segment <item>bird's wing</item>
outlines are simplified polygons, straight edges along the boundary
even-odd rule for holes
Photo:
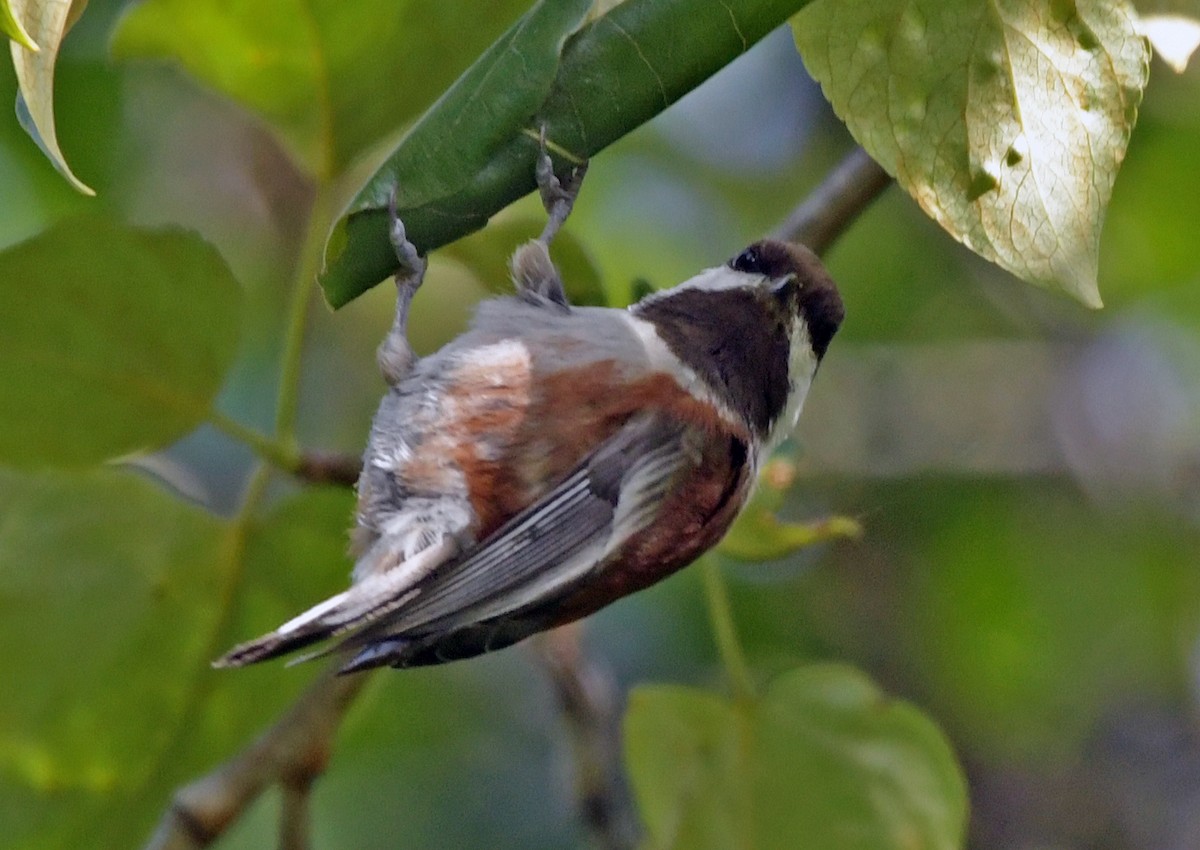
[[[391,634],[420,628],[436,623],[447,628],[508,613],[550,596],[582,576],[623,541],[649,524],[681,468],[688,462],[687,425],[661,415],[647,414],[634,418],[595,451],[562,482],[463,557],[452,563],[421,588],[419,594],[384,624]]]
[[[431,625],[448,628],[503,614],[555,593],[588,573],[606,554],[647,524],[690,454],[687,449],[689,426],[665,415],[648,413],[634,417],[583,461],[565,479],[471,550],[431,567],[417,583],[394,588],[385,587],[388,573],[380,574],[319,605],[269,635],[235,648],[217,663],[221,666],[238,666],[280,655],[346,631],[356,631],[343,643],[351,647],[368,645],[380,635],[392,636]]]

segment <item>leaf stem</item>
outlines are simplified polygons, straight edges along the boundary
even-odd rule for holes
[[[307,229],[301,250],[288,313],[283,353],[281,363],[276,411],[275,432],[276,441],[284,446],[291,446],[295,440],[294,429],[298,406],[301,367],[308,312],[314,289],[329,218],[328,212],[331,198],[331,187],[325,182],[319,182],[310,213]]]
[[[870,203],[892,184],[892,179],[861,147],[857,147],[844,158],[788,217],[772,234],[773,238],[786,241],[801,242],[818,254],[824,254],[832,244],[862,213]]]
[[[255,429],[248,426],[216,409],[209,412],[208,421],[219,431],[251,448],[261,459],[266,460],[283,470],[294,473],[300,468],[303,458],[293,446],[283,444]]]
[[[719,654],[735,696],[740,701],[752,701],[756,696],[756,687],[737,634],[726,586],[716,559],[710,555],[702,558],[697,564],[702,574],[710,621]]]

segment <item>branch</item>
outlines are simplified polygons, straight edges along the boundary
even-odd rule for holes
[[[354,455],[318,452],[306,452],[300,456],[298,463],[292,472],[298,478],[311,484],[330,484],[351,487],[356,486],[362,465],[361,458]]]
[[[824,254],[848,226],[892,183],[892,178],[859,146],[846,157],[785,221],[771,236],[776,239],[803,243],[819,255]]]
[[[617,693],[615,684],[608,673],[586,657],[581,646],[582,624],[577,622],[540,635],[531,640],[531,647],[554,687],[574,755],[578,809],[596,847],[606,850],[629,850],[638,844],[638,822],[623,778]]]
[[[337,664],[330,666],[258,740],[215,770],[179,789],[144,850],[199,850],[217,840],[271,784],[279,784],[283,791],[280,836],[280,850],[306,850],[309,846],[309,797],[312,786],[327,765],[339,723],[369,677],[363,674],[337,676]]]

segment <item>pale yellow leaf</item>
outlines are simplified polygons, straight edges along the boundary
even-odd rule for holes
[[[10,0],[11,11],[38,48],[36,52],[14,41],[10,45],[19,90],[17,110],[19,120],[57,169],[75,189],[86,195],[95,195],[94,191],[75,176],[67,164],[57,141],[53,109],[54,72],[62,40],[86,4],[85,0]]]
[[[1156,53],[1177,73],[1184,72],[1193,53],[1200,44],[1200,21],[1181,15],[1161,14],[1143,16],[1141,20],[1141,31],[1148,38]]]

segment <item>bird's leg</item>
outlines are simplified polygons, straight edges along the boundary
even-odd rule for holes
[[[377,358],[380,369],[387,383],[392,386],[399,384],[411,371],[417,358],[407,338],[407,319],[412,300],[423,279],[427,263],[419,254],[416,248],[407,238],[404,225],[397,213],[396,189],[392,190],[388,206],[390,228],[389,235],[398,260],[398,267],[395,276],[397,291],[396,311],[393,326],[377,350]]]
[[[586,173],[588,165],[586,161],[572,167],[565,177],[561,179],[555,175],[546,144],[544,124],[539,132],[539,154],[535,170],[540,197],[549,217],[538,241],[548,246],[571,212]]]
[[[563,179],[555,175],[552,161],[546,146],[545,129],[543,125],[539,137],[539,153],[535,170],[540,197],[548,215],[547,223],[538,238],[522,246],[515,252],[511,263],[513,275],[519,291],[566,306],[567,302],[562,280],[548,253],[548,246],[571,212],[587,169],[587,162],[572,167]]]

